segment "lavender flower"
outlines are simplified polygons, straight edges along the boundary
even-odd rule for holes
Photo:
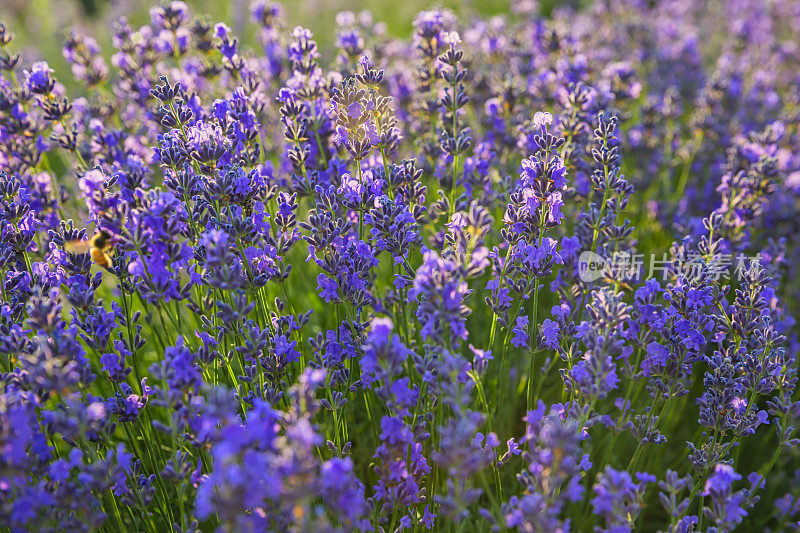
[[[0,522],[13,531],[282,531],[465,530],[582,531],[786,529],[798,519],[796,482],[799,416],[796,310],[800,179],[797,2],[741,0],[698,8],[691,1],[592,2],[556,7],[520,0],[506,13],[466,18],[440,9],[415,14],[407,39],[394,35],[378,10],[333,14],[325,3],[290,13],[271,0],[256,0],[215,21],[175,0],[149,6],[149,17],[112,15],[105,29],[86,12],[86,30],[67,29],[59,46],[24,8],[8,26],[0,23]],[[59,48],[72,79],[57,78]],[[28,38],[22,55],[12,27]]]

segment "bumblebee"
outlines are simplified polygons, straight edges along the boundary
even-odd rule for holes
[[[113,253],[113,245],[111,237],[107,232],[100,230],[93,235],[89,240],[77,240],[68,242],[65,248],[68,252],[77,254],[90,252],[93,261],[98,265],[109,270],[113,265],[112,257]]]

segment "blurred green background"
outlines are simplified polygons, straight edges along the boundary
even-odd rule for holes
[[[69,86],[71,77],[60,51],[66,29],[75,26],[92,35],[103,49],[103,55],[108,57],[113,53],[110,36],[112,23],[122,15],[127,16],[133,28],[149,22],[149,7],[159,4],[159,0],[0,0],[0,22],[4,22],[16,36],[9,49],[22,52],[24,68],[37,60],[46,59],[56,71],[56,76]],[[439,0],[434,2],[421,0],[296,0],[282,3],[288,28],[302,25],[312,30],[324,56],[332,52],[332,45],[335,41],[335,14],[344,10],[358,12],[366,9],[372,12],[374,21],[386,22],[389,35],[406,38],[410,33],[412,21],[418,11],[440,7],[448,8],[465,18],[474,13],[484,16],[510,12],[511,4],[520,0]],[[205,14],[214,22],[224,21],[239,35],[244,45],[254,45],[255,26],[250,23],[250,0],[186,0],[192,15]]]

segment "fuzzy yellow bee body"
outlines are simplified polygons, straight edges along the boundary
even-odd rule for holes
[[[113,247],[110,236],[107,232],[100,230],[93,235],[89,240],[77,240],[68,242],[65,247],[66,251],[74,254],[89,253],[96,264],[107,269],[113,266],[112,254],[113,256]]]

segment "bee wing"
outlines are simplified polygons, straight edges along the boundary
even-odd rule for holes
[[[70,253],[77,254],[81,254],[89,252],[91,247],[91,243],[87,240],[73,240],[65,243],[65,250]]]

